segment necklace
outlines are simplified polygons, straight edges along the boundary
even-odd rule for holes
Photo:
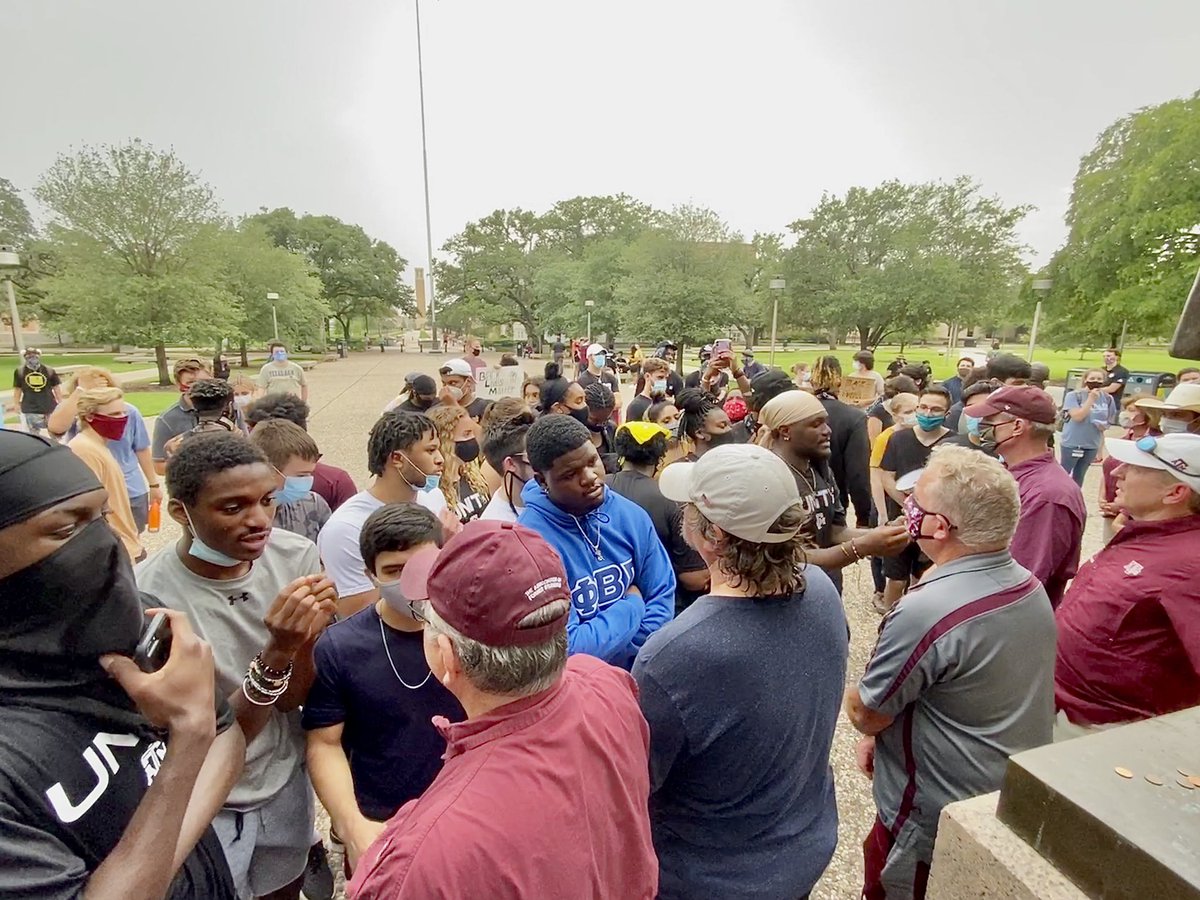
[[[380,615],[379,622],[382,642],[389,665],[398,681],[409,690],[416,690],[424,686],[428,681],[432,674],[429,670],[424,678],[418,685],[410,685],[400,676],[393,662],[387,642],[385,629],[382,617]]]
[[[799,476],[814,494],[817,492],[817,481],[816,474],[811,472],[811,466],[808,474],[797,469],[785,460],[785,462],[794,473]],[[809,474],[812,476],[810,481]]]
[[[577,528],[592,551],[597,561],[603,560],[603,555],[600,549],[601,541],[601,526],[598,520],[596,524],[596,538],[594,543],[581,524],[576,516],[571,516]]]

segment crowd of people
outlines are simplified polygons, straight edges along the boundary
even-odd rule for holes
[[[368,486],[326,463],[309,431],[306,375],[277,345],[255,384],[193,358],[174,364],[180,399],[149,428],[106,370],[79,370],[63,398],[58,377],[25,361],[21,389],[54,399],[29,434],[0,430],[0,707],[0,894],[25,897],[329,897],[333,884],[314,812],[319,800],[344,851],[348,897],[807,898],[833,856],[839,824],[830,750],[840,718],[862,733],[856,763],[871,783],[878,816],[863,841],[863,896],[871,900],[924,897],[941,810],[949,803],[998,789],[1010,754],[1200,704],[1200,588],[1187,553],[1200,539],[1200,372],[1184,372],[1167,397],[1122,396],[1128,376],[1114,350],[1057,406],[1028,362],[1008,355],[959,360],[954,377],[939,383],[925,364],[894,366],[886,379],[864,351],[848,376],[832,355],[788,374],[716,340],[685,380],[668,341],[630,367],[632,398],[622,410],[616,360],[603,344],[555,345],[554,359],[514,397],[481,397],[482,343],[470,337],[434,376],[413,372],[363,437]],[[847,686],[850,635],[842,595],[842,572],[865,561],[874,579],[880,632],[864,672]],[[1105,548],[1082,560],[1086,510],[1080,476],[1101,453]],[[175,544],[147,557],[141,538],[160,508],[180,529]]]

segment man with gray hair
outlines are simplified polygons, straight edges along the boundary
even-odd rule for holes
[[[908,532],[936,567],[884,617],[876,647],[859,684],[846,692],[846,711],[851,724],[866,736],[857,750],[860,769],[872,779],[878,817],[864,844],[864,900],[918,900],[924,896],[940,812],[946,804],[999,789],[1009,755],[1050,742],[1054,719],[1054,669],[1056,636],[1053,612],[1043,585],[1009,555],[1009,544],[1018,523],[1020,507],[1016,482],[998,461],[967,447],[945,446],[935,449],[904,507]]]
[[[452,724],[437,716],[433,722],[447,740],[444,768],[423,795],[402,807],[362,858],[347,891],[349,897],[418,900],[431,897],[655,898],[659,878],[648,818],[648,729],[639,709],[635,682],[629,674],[586,655],[567,656],[566,625],[572,597],[561,559],[538,533],[508,521],[470,522],[438,552],[435,547],[413,554],[402,572],[399,586],[424,624],[425,655],[431,672],[461,703],[468,721]]]
[[[1018,485],[1021,508],[1019,523],[1011,542],[1011,554],[1016,561],[1030,570],[1044,584],[1052,606],[1057,608],[1069,583],[1079,568],[1082,539],[1086,521],[1086,505],[1080,488],[1056,460],[1050,446],[1058,414],[1053,400],[1047,393],[1033,386],[1007,386],[996,391],[972,408],[972,415],[980,421],[979,431],[982,447],[991,454],[999,453]]]

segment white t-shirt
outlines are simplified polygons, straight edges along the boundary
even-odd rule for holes
[[[305,537],[274,527],[262,555],[241,578],[226,580],[207,579],[188,570],[171,544],[135,567],[136,585],[164,607],[185,611],[195,632],[212,646],[218,688],[224,697],[238,690],[253,657],[267,645],[270,635],[263,619],[280,591],[294,579],[322,571],[316,546]],[[304,741],[299,710],[284,713],[274,709],[262,731],[248,744],[244,771],[224,805],[242,811],[260,808],[282,789],[304,761]]]
[[[370,514],[386,504],[364,489],[342,504],[332,515],[321,530],[318,541],[321,559],[324,563],[326,573],[334,580],[339,597],[346,597],[370,591],[375,587],[366,572],[359,544],[361,530]],[[446,507],[445,497],[439,490],[418,493],[417,502],[438,516]]]
[[[493,496],[479,518],[481,521],[486,520],[517,523],[517,513],[513,511],[512,507],[503,489],[499,489]]]

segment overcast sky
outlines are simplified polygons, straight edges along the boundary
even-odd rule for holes
[[[827,192],[889,179],[921,180],[970,175],[1007,202],[1036,205],[1021,231],[1035,261],[1045,260],[1066,236],[1062,220],[1077,163],[1101,130],[1125,112],[1200,90],[1195,41],[1200,29],[1198,0],[934,0],[846,3],[835,0],[424,0],[422,7],[434,246],[495,207],[541,209],[564,197],[625,192],[663,209],[684,201],[711,206],[742,232],[782,231]],[[140,138],[174,150],[213,185],[231,215],[277,206],[339,216],[390,242],[415,266],[426,260],[413,0],[216,0],[187,4],[167,0],[5,0],[0,7],[0,56],[4,77],[0,174],[27,192],[57,155],[74,145]]]

